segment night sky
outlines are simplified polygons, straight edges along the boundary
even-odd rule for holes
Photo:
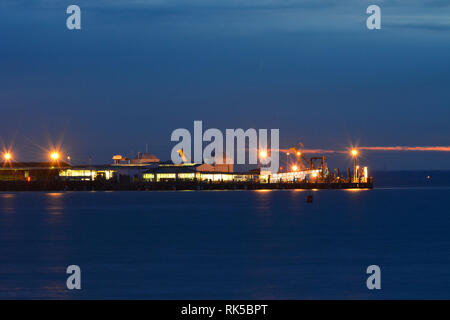
[[[216,1],[206,0],[180,1],[73,0],[69,1],[45,0],[1,0],[0,5],[0,144],[13,147],[15,157],[25,161],[43,160],[51,143],[61,144],[77,163],[87,163],[90,155],[94,163],[110,163],[114,154],[132,155],[149,145],[149,151],[164,159],[169,159],[171,147],[170,134],[176,128],[192,129],[194,120],[202,120],[204,128],[280,128],[280,147],[298,146],[300,140],[307,148],[346,149],[352,144],[363,146],[450,146],[450,2],[442,0],[367,1],[333,0],[242,0]],[[450,169],[450,152],[394,152],[366,151],[361,158],[374,169]],[[71,4],[80,5],[82,12],[82,31],[71,31],[66,28],[66,7]],[[366,9],[369,4],[379,4],[382,10],[382,29],[374,31],[366,29]],[[330,155],[330,166],[344,166],[350,161],[346,155]]]

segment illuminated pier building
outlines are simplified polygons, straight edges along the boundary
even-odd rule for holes
[[[205,164],[182,164],[178,165],[170,164],[161,164],[156,168],[148,170],[143,173],[143,181],[154,182],[185,181],[214,182],[233,182],[252,181],[256,181],[259,179],[259,175],[250,173],[238,173],[227,171],[220,171],[224,167]]]
[[[50,155],[51,162],[40,162],[24,163],[14,162],[4,156],[5,161],[0,168],[0,182],[13,183],[55,182],[68,183],[91,183],[123,184],[194,183],[220,184],[227,183],[288,184],[368,184],[372,184],[367,167],[361,167],[355,163],[353,173],[348,169],[346,177],[340,175],[338,170],[330,173],[325,161],[325,157],[311,158],[310,164],[298,162],[288,169],[276,173],[265,171],[258,168],[247,172],[235,172],[232,164],[199,164],[186,162],[181,164],[174,164],[170,162],[162,162],[155,156],[149,153],[140,153],[134,158],[129,159],[120,155],[114,155],[112,164],[104,165],[95,165],[73,166],[59,160],[56,152]],[[314,164],[314,159],[321,160],[318,164]]]

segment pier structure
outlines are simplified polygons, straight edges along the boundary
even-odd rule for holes
[[[331,189],[372,188],[374,180],[368,176],[368,167],[361,167],[355,163],[353,173],[348,168],[346,177],[340,175],[340,171],[336,169],[332,172],[328,169],[325,157],[315,157],[310,159],[309,165],[299,164],[275,173],[259,168],[243,172],[235,172],[232,165],[184,163],[161,162],[156,156],[148,153],[139,153],[136,158],[130,159],[119,155],[113,156],[113,164],[99,165],[72,165],[60,160],[56,153],[52,153],[50,162],[23,162],[5,161],[0,167],[0,191],[29,190],[179,190],[244,189],[250,190],[267,189]],[[314,160],[319,160],[317,165]]]

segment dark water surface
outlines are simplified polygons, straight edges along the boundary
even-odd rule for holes
[[[450,187],[418,187],[414,188],[385,188],[358,191],[324,190],[314,192],[314,204],[306,204],[305,197],[310,191],[103,192],[33,193],[0,193],[0,298],[57,298],[246,299],[350,298],[450,298]],[[82,291],[66,290],[66,267],[73,263],[82,268]],[[373,263],[382,268],[382,290],[374,292],[366,288],[366,267]]]

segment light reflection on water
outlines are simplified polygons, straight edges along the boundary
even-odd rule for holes
[[[350,192],[358,192],[369,191],[372,189],[363,188],[365,189],[361,188],[349,188],[351,189],[346,189],[343,191]]]
[[[10,214],[14,213],[15,207],[15,196],[17,195],[10,193],[0,193],[1,205],[0,209],[2,210],[0,211],[6,214]]]
[[[48,213],[49,214],[53,216],[58,216],[63,214],[64,212],[65,201],[64,198],[64,193],[46,193],[47,198],[46,199],[47,204],[46,209]],[[54,222],[56,223],[61,222],[61,219],[59,219],[54,217],[49,219],[50,222]]]
[[[450,252],[450,244],[446,232],[450,227],[448,196],[450,189],[416,190],[406,189],[358,191],[323,190],[315,191],[306,190],[198,192],[26,193],[0,194],[0,297],[57,298],[159,298],[224,299],[267,298],[288,299],[311,298],[371,298],[364,286],[366,266],[377,262],[389,269],[384,281],[391,286],[378,296],[385,298],[432,297],[449,298],[450,291],[438,288],[450,288],[450,277],[446,273],[450,258],[441,252]],[[71,263],[82,267],[82,291],[76,293],[65,290],[65,269]],[[423,264],[430,264],[426,279],[420,276]],[[306,203],[306,196],[314,192],[314,203]]]
[[[16,197],[15,196],[15,194],[5,193],[0,193],[0,198],[7,199]]]

